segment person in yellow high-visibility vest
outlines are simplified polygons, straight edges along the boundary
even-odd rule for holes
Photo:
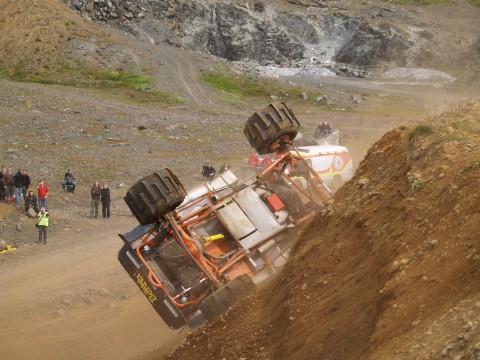
[[[41,243],[43,238],[43,244],[46,244],[47,240],[47,232],[49,221],[49,215],[45,208],[46,207],[41,207],[40,211],[37,216],[40,218],[37,222],[37,226],[39,230],[39,235],[38,242]]]

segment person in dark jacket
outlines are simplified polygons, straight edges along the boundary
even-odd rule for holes
[[[211,164],[212,163],[208,163],[208,164],[203,166],[202,175],[209,181],[211,181],[214,177],[216,173],[216,171]]]
[[[33,190],[29,189],[28,192],[27,196],[25,198],[25,213],[26,215],[28,211],[31,207],[32,208],[34,209],[36,213],[38,213],[38,209],[37,198]]]
[[[22,201],[23,195],[24,179],[25,181],[23,173],[21,169],[18,169],[17,173],[13,176],[13,180],[15,196],[15,205],[20,206]]]
[[[90,192],[91,194],[91,209],[90,216],[93,217],[98,218],[98,210],[100,201],[101,193],[101,188],[98,181],[95,181],[93,186],[92,187]]]
[[[318,125],[314,134],[314,138],[317,139],[325,138],[329,136],[332,132],[330,124],[328,122],[324,121]]]
[[[31,183],[31,179],[29,175],[28,174],[26,169],[23,169],[23,173],[22,171],[24,178],[24,185],[22,190],[24,201],[27,195],[27,189],[29,189]]]
[[[107,183],[104,183],[101,192],[102,212],[103,218],[110,218],[110,190]]]
[[[64,175],[64,179],[62,182],[62,189],[65,191],[69,191],[73,193],[74,193],[77,182],[73,173],[71,169],[68,169],[66,174]]]

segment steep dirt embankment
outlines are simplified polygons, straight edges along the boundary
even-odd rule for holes
[[[478,359],[480,355],[480,291],[478,279],[480,274],[480,212],[479,201],[480,181],[480,104],[475,104],[456,112],[431,119],[413,129],[399,128],[388,133],[370,149],[355,177],[338,192],[327,210],[308,227],[282,275],[272,283],[237,306],[217,321],[190,335],[182,346],[169,356],[173,359],[200,358],[207,359],[237,358],[260,359],[388,359],[449,358]],[[154,353],[150,358],[159,358]]]

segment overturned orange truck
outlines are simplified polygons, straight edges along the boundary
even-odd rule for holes
[[[284,103],[272,103],[254,113],[245,123],[244,133],[257,154],[275,153],[275,161],[262,171],[248,176],[227,171],[211,182],[202,184],[187,192],[171,170],[163,169],[139,180],[128,191],[124,199],[140,224],[129,232],[119,235],[124,244],[118,253],[119,261],[150,303],[171,329],[186,327],[194,328],[214,319],[226,311],[236,302],[247,295],[259,283],[276,273],[284,264],[293,245],[298,226],[306,222],[321,209],[322,204],[331,194],[316,172],[292,145],[300,127],[299,122],[290,108]]]

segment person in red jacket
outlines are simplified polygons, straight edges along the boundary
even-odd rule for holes
[[[45,184],[43,179],[41,179],[37,188],[38,200],[38,204],[40,208],[43,207],[48,211],[47,203],[48,191],[48,186]]]

